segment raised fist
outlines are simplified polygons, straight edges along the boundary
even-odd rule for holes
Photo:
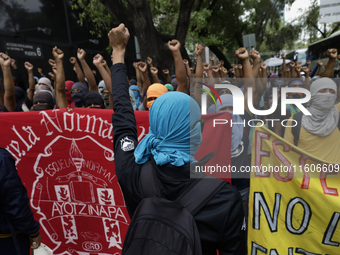
[[[309,66],[311,64],[311,60],[307,60],[306,62]]]
[[[225,67],[221,67],[220,71],[221,70],[225,75],[226,73],[227,75],[228,71]]]
[[[292,60],[289,64],[292,68],[295,67],[295,64]]]
[[[301,71],[305,72],[306,73],[310,72],[310,71],[307,66],[303,66],[301,69]]]
[[[148,65],[152,65],[152,58],[148,57],[147,57],[146,61],[147,59],[147,63]]]
[[[243,68],[241,64],[238,64],[237,68],[241,70]]]
[[[198,44],[196,44],[195,48],[195,52],[196,56],[201,55],[204,49],[204,47],[202,45]]]
[[[214,57],[209,57],[209,59],[211,62],[215,61]]]
[[[115,50],[125,50],[127,44],[130,37],[129,31],[122,22],[118,27],[111,29],[109,33],[108,32],[108,36],[110,43],[111,47]]]
[[[168,75],[169,74],[169,70],[168,69],[164,69],[162,70],[165,75]]]
[[[63,59],[64,55],[63,51],[56,47],[54,47],[52,51],[53,57],[54,55],[55,60]]]
[[[81,60],[85,59],[86,53],[83,49],[78,48],[77,52],[77,56],[79,60]]]
[[[210,64],[206,63],[203,64],[203,69],[208,72],[210,69]]]
[[[56,61],[52,59],[49,59],[48,62],[52,68],[53,67],[56,66]]]
[[[249,53],[250,58],[254,60],[256,59],[260,59],[261,58],[259,52],[254,49],[252,49]]]
[[[144,62],[138,62],[138,67],[141,72],[145,73],[147,70],[147,64]]]
[[[300,66],[302,66],[302,62],[298,61],[296,62],[296,66],[302,67]]]
[[[29,62],[25,62],[24,65],[27,70],[28,71],[32,71],[33,69],[33,65]]]
[[[157,75],[158,73],[158,69],[156,67],[152,67],[151,66],[150,71],[152,74],[153,75]]]
[[[75,57],[71,57],[69,60],[71,64],[75,65],[77,62],[76,58]]]
[[[133,62],[133,66],[135,69],[138,68],[138,62]]]
[[[183,63],[184,65],[188,65],[189,63],[187,59],[183,59]]]
[[[285,53],[282,53],[281,56],[284,60],[286,57]]]
[[[7,55],[3,53],[0,53],[0,63],[2,66],[9,67],[11,64],[11,58]]]
[[[246,48],[242,47],[235,51],[235,56],[240,59],[243,60],[248,58],[249,56],[247,51]]]
[[[218,66],[212,66],[212,68],[213,72],[218,73],[220,69]]]
[[[16,60],[15,59],[11,59],[11,65],[15,70],[17,68],[16,64]]]
[[[327,52],[327,54],[330,59],[334,59],[337,58],[338,53],[337,55],[337,49],[333,48],[332,49],[328,49]]]
[[[41,74],[43,74],[43,72],[41,68],[37,68],[38,72]]]
[[[260,67],[262,70],[266,70],[267,67],[265,63],[262,63],[260,66]]]
[[[51,80],[54,80],[54,74],[51,72],[48,73],[48,74],[51,78]]]
[[[180,43],[179,41],[174,39],[174,40],[168,42],[168,46],[169,50],[173,52],[175,51],[179,51],[180,49]]]
[[[320,68],[321,67],[323,66],[323,62],[322,61],[318,61],[317,64]]]
[[[103,59],[104,60],[102,56],[99,54],[97,54],[93,59],[93,64],[96,65],[102,64]]]

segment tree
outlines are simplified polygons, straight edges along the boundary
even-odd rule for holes
[[[182,57],[189,59],[185,48],[198,43],[204,43],[220,60],[224,60],[226,68],[231,67],[226,55],[233,52],[237,48],[243,46],[243,34],[256,33],[256,48],[259,49],[263,42],[268,42],[271,48],[278,48],[275,41],[279,38],[282,46],[282,38],[286,41],[293,41],[296,37],[289,35],[289,29],[293,29],[296,36],[296,29],[295,25],[280,27],[281,21],[280,11],[284,9],[285,4],[291,4],[296,0],[250,0],[246,1],[226,0],[144,0],[74,0],[74,8],[81,8],[80,23],[88,18],[97,23],[96,27],[103,28],[107,31],[111,28],[107,26],[110,14],[115,24],[124,23],[138,39],[142,60],[148,56],[152,57],[157,67],[172,69],[173,65],[172,55],[164,44],[172,39],[178,39],[182,46]],[[269,30],[275,32],[275,36],[268,33]],[[265,40],[266,36],[271,38]]]
[[[97,11],[104,8],[99,4],[102,3],[106,8],[116,24],[123,23],[127,26],[130,32],[137,37],[141,52],[141,57],[144,61],[148,56],[152,58],[154,63],[158,68],[159,70],[168,69],[174,71],[173,58],[171,52],[167,49],[166,42],[172,39],[176,39],[180,41],[182,55],[187,56],[184,46],[190,22],[190,15],[195,0],[184,0],[180,1],[176,0],[171,1],[179,6],[178,15],[174,34],[160,33],[156,27],[153,18],[149,1],[145,0],[118,0],[114,1],[106,0],[100,0],[100,2],[95,0],[76,0],[75,3],[76,8],[83,6],[90,6],[93,8],[83,9],[83,17],[93,14],[93,9]],[[164,5],[168,1],[162,0],[158,1],[160,5]],[[103,23],[102,20],[97,20],[97,23]]]
[[[326,38],[340,28],[340,22],[338,22],[334,23],[329,26],[329,30],[327,32],[327,25],[325,24],[324,23],[323,28],[320,28],[318,23],[319,19],[319,9],[318,0],[313,0],[312,5],[308,8],[306,12],[302,14],[300,18],[300,22],[306,27],[306,31],[309,37],[309,41],[310,43],[314,42],[318,40],[318,33],[320,33],[323,38]]]

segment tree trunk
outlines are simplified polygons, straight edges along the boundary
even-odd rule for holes
[[[133,31],[138,40],[139,48],[140,48],[141,60],[145,62],[147,57],[151,57],[153,61],[153,65],[158,68],[158,75],[161,80],[166,81],[162,71],[164,69],[169,69],[171,74],[174,74],[174,63],[172,54],[158,33],[154,26],[152,19],[151,11],[147,0],[128,0],[128,7],[126,7],[119,1],[101,0],[118,23],[124,23],[129,30]]]

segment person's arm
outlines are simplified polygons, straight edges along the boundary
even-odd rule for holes
[[[182,92],[187,94],[188,92],[187,80],[186,75],[186,70],[184,65],[183,62],[182,56],[180,52],[180,48],[181,46],[179,41],[177,40],[173,40],[168,42],[168,47],[171,52],[172,52],[174,58],[176,79],[177,79],[178,84],[177,91]]]
[[[292,61],[290,62],[291,74],[291,78],[297,78],[297,76],[298,78],[297,73],[295,69],[295,65],[296,66],[294,62]]]
[[[14,82],[11,71],[10,67],[11,65],[11,61],[10,57],[3,53],[0,53],[0,62],[3,74],[4,86],[5,91],[4,96],[4,105],[7,109],[10,112],[14,112],[16,109],[15,90],[14,86]]]
[[[311,70],[311,60],[307,60],[306,62],[307,66],[308,69]]]
[[[57,65],[56,84],[55,88],[56,96],[56,103],[59,108],[66,108],[68,107],[68,103],[66,95],[65,86],[65,76],[63,64],[63,59],[64,55],[63,51],[59,49],[55,46],[52,51],[52,53],[55,59]]]
[[[254,49],[252,49],[249,53],[250,58],[253,60],[253,65],[252,69],[254,78],[258,78],[259,76],[260,62],[261,57],[259,53],[259,52]]]
[[[308,67],[305,66],[300,69],[305,73],[305,79],[304,83],[305,85],[305,89],[310,90],[310,77],[309,79],[310,73],[310,69],[309,71]]]
[[[325,69],[325,70],[321,76],[323,77],[327,77],[332,78],[334,77],[334,73],[335,61],[337,57],[337,49],[336,49],[332,48],[334,49],[329,49],[327,50],[327,54],[329,58],[327,65]]]
[[[154,83],[160,83],[158,76],[158,69],[155,67],[151,67],[150,70],[152,76],[153,82]]]
[[[27,89],[27,85],[26,85],[22,75],[16,64],[16,60],[15,59],[11,59],[11,65],[13,69],[12,72],[12,77],[15,77],[16,83],[17,81],[18,87],[19,87],[23,89],[25,92]]]
[[[206,72],[208,76],[208,81],[210,82],[208,82],[210,86],[214,87],[215,82],[214,84],[214,82],[215,80],[210,68],[210,64],[206,63],[204,63],[203,66],[204,71]]]
[[[212,76],[216,79],[220,78],[220,68],[217,66],[212,66],[212,70],[213,72]]]
[[[286,75],[286,68],[287,70],[286,63],[286,55],[283,53],[282,52],[281,56],[283,60],[282,64],[282,68],[281,77],[282,79],[287,78]]]
[[[28,99],[32,102],[33,102],[33,98],[35,89],[35,80],[33,74],[33,65],[29,62],[25,62],[24,65],[27,71],[28,75],[29,89],[27,95]]]
[[[77,56],[80,62],[84,72],[85,78],[87,79],[89,87],[89,91],[94,91],[98,92],[98,88],[96,83],[95,78],[92,72],[85,59],[86,53],[83,49],[78,49],[77,54]]]
[[[253,115],[251,111],[249,110],[248,105],[248,96],[252,96],[254,99],[255,93],[255,82],[252,69],[249,60],[249,56],[247,50],[244,48],[239,48],[239,49],[235,51],[235,56],[241,60],[242,62],[243,69],[245,81],[244,82],[244,101],[245,109],[249,114],[252,118]],[[252,87],[252,95],[248,95],[248,88]],[[254,102],[254,105],[256,105],[256,102]]]
[[[191,75],[190,66],[189,67],[189,62],[186,58],[185,60],[184,58],[183,63],[185,66],[187,75],[189,78],[193,78],[193,75]]]
[[[322,74],[323,63],[320,61],[318,61],[317,64],[318,67],[317,74],[315,75],[319,76],[323,75]]]
[[[296,72],[297,78],[301,79],[302,77],[300,71],[301,73],[301,67],[299,66],[295,66],[295,70]]]
[[[46,77],[43,73],[42,69],[41,68],[37,68],[37,70],[39,73],[41,77]]]
[[[31,248],[36,249],[40,245],[41,241],[41,236],[39,233],[39,229],[40,227],[38,222],[34,220],[33,214],[31,209],[27,191],[20,178],[18,174],[17,170],[15,166],[15,160],[8,151],[3,148],[0,148],[0,188],[1,200],[2,207],[4,211],[8,216],[10,220],[13,225],[14,229],[30,236],[30,240]],[[37,243],[34,246],[32,243],[33,241]]]
[[[284,71],[286,71],[285,78],[289,78],[290,80],[291,76],[290,68],[288,68]]]
[[[197,60],[196,71],[196,78],[198,79],[203,78],[203,68],[202,57],[202,53],[204,49],[204,47],[202,45],[198,44],[196,44],[195,52]]]
[[[162,70],[165,75],[166,75],[167,79],[167,83],[170,84],[171,84],[171,80],[170,73],[168,69],[164,69]]]
[[[2,83],[0,79],[0,105],[4,106],[4,93]]]
[[[152,58],[148,57],[147,58],[146,60],[148,65],[149,65],[150,69],[153,67]]]
[[[133,67],[135,68],[136,78],[137,85],[140,91],[143,91],[143,86],[141,77],[141,73],[138,67],[138,62],[133,62]]]
[[[228,70],[224,67],[223,66],[220,70],[221,77],[222,81],[226,79],[227,78]]]
[[[77,76],[79,82],[86,83],[84,75],[78,63],[76,58],[75,57],[71,57],[69,60],[70,62],[73,66],[73,70],[76,72]]]
[[[138,67],[141,72],[143,77],[144,77],[143,88],[142,95],[146,92],[148,88],[151,84],[149,77],[147,73],[147,64],[143,62],[139,62],[138,65]]]
[[[209,59],[212,63],[211,66],[216,66],[216,62],[214,57],[209,57]]]
[[[102,64],[109,75],[111,78],[111,73],[110,69],[107,64],[106,60],[103,59],[102,62]]]
[[[240,72],[240,78],[243,78],[244,77],[244,73],[242,64],[238,64],[239,74]]]
[[[112,85],[111,79],[103,64],[103,57],[99,54],[98,54],[94,57],[93,62],[93,63],[97,68],[101,75],[108,90],[109,94],[109,101],[110,109],[113,109],[112,89],[111,83]]]
[[[125,173],[135,165],[134,158],[134,148],[138,146],[136,121],[129,94],[129,85],[126,78],[127,72],[124,62],[125,49],[130,35],[128,29],[121,23],[117,28],[113,28],[108,35],[110,43],[113,49],[111,72],[112,89],[113,97],[113,106],[114,114],[112,115],[113,135],[113,147],[115,155],[115,168],[118,179],[122,188],[123,193],[125,193],[127,188],[129,191],[139,185],[133,185],[133,179],[128,180],[131,189],[129,189],[123,179]],[[127,143],[133,143],[133,149],[124,152],[121,147],[124,141],[125,138]],[[129,166],[130,163],[134,165]]]

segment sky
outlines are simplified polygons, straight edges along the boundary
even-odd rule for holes
[[[312,4],[312,0],[296,0],[292,5],[289,10],[287,6],[286,5],[285,17],[285,21],[287,22],[291,21],[301,15],[304,12],[300,12],[299,9],[300,8],[306,10]]]

